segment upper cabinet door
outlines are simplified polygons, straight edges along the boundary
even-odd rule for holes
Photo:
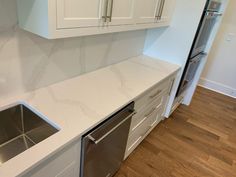
[[[173,18],[172,17],[174,11],[176,0],[163,0],[164,2],[164,3],[161,15],[161,21],[165,21],[163,22],[169,21]]]
[[[157,17],[160,11],[161,7],[161,2],[164,2],[161,0],[136,0],[136,9],[137,23],[153,23],[157,21]]]
[[[17,2],[19,25],[21,28],[46,38],[51,39],[71,37],[101,34],[133,30],[154,28],[155,27],[168,26],[173,12],[174,4],[176,0],[16,0]]]
[[[107,21],[109,24],[110,25],[119,25],[134,24],[135,22],[135,16],[134,12],[135,2],[137,0],[107,0],[108,4],[107,15],[108,16]]]
[[[105,8],[105,1],[107,0],[56,0],[57,8],[56,7],[57,13],[57,28],[69,28],[90,27],[95,27],[100,25],[102,21],[102,17],[103,11]]]

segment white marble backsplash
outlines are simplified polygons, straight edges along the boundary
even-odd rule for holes
[[[95,70],[124,60],[128,58],[142,54],[146,33],[144,30],[93,36],[72,38],[65,39],[49,40],[40,37],[20,29],[17,24],[17,19],[16,0],[0,0],[0,99],[12,96],[16,94],[27,92],[42,87]]]

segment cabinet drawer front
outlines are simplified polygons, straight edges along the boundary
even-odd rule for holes
[[[128,139],[127,146],[127,150],[128,152],[132,152],[140,143],[143,139],[143,136],[148,132],[151,127],[151,123],[150,119],[146,119],[135,131],[131,133]]]
[[[142,108],[156,99],[162,95],[163,95],[163,93],[167,91],[168,89],[169,91],[170,84],[170,80],[166,81],[160,85],[151,90],[147,92],[136,100],[135,105],[135,109],[138,110],[142,109]]]
[[[125,154],[125,158],[123,159],[126,159],[130,154],[143,140],[157,124],[162,120],[162,116],[164,108],[163,105],[161,108],[154,110],[152,114],[144,121],[142,125],[141,125],[130,134],[129,137],[127,144],[126,152]]]
[[[136,141],[132,142],[134,143],[128,146],[127,147],[125,154],[124,160],[125,159],[135,150],[138,145],[142,142],[143,138],[142,136],[139,136]]]
[[[162,107],[155,109],[145,120],[143,123],[132,132],[131,133],[128,140],[127,147],[127,154],[130,154],[141,142],[151,130],[152,129],[156,126],[156,124],[160,122],[162,117],[161,115],[163,111],[163,107]]]
[[[139,125],[141,125],[154,110],[159,108],[164,104],[166,96],[165,95],[164,93],[163,95],[162,95],[154,100],[149,104],[145,107],[139,111],[137,109],[137,114],[133,116],[130,129],[131,132],[135,130]]]
[[[151,129],[155,127],[158,123],[160,123],[163,118],[163,114],[165,106],[164,108],[163,104],[160,108],[156,109],[152,115],[151,117],[150,115]]]
[[[157,108],[154,110],[152,112],[149,116],[145,118],[145,119],[134,131],[130,132],[129,139],[129,140],[132,139],[135,141],[136,141],[137,137],[146,135],[146,134],[150,128],[151,128],[161,121],[164,108],[162,105],[161,107]]]
[[[80,153],[81,141],[77,141],[79,142],[74,143],[62,150],[57,153],[53,156],[47,160],[46,160],[26,174],[25,176],[36,177],[74,177],[79,176],[80,170],[79,165],[80,167]]]

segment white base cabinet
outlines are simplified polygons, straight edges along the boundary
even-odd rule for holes
[[[169,96],[170,93],[175,79],[176,78],[172,76],[156,86],[150,90],[147,91],[135,101],[135,109],[137,113],[132,119],[130,129],[129,136],[127,144],[126,151],[124,159],[126,159],[142,141],[156,126],[159,123],[164,119],[164,116],[163,116]]]
[[[170,76],[163,81],[152,88],[148,90],[135,100],[135,109],[137,112],[132,118],[126,150],[124,158],[125,160],[143,140],[156,126],[159,123],[164,119],[163,113],[164,113],[169,96],[172,89],[173,84],[177,74],[173,74],[175,75]],[[37,166],[22,176],[20,177],[79,177],[80,175],[81,139],[80,139],[75,142],[71,143],[48,159],[42,162]]]
[[[69,145],[62,150],[58,152],[54,155],[37,166],[21,177],[79,177],[80,171],[80,156],[81,142],[80,140],[76,142]]]
[[[17,0],[19,25],[21,28],[38,35],[50,39],[72,37],[108,33],[126,31],[144,29],[161,27],[170,25],[171,19],[176,0]]]

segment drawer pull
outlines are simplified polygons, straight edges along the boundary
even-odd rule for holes
[[[152,99],[159,95],[162,91],[163,90],[158,90],[156,93],[148,97],[151,99]]]

